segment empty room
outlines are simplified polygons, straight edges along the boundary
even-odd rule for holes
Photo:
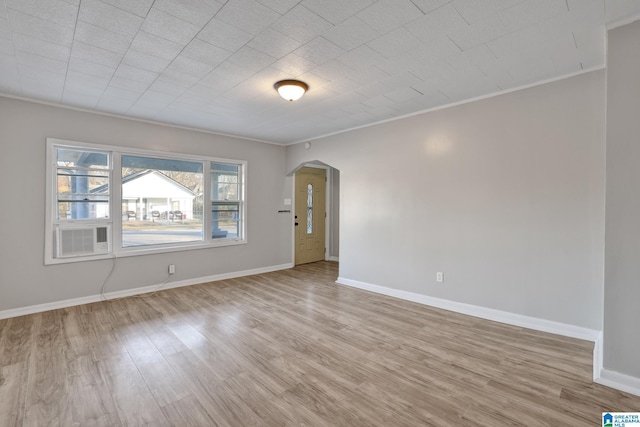
[[[640,1],[627,0],[0,0],[0,426],[589,426],[640,425],[640,108]]]

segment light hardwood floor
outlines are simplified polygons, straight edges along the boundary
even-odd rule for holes
[[[490,322],[337,285],[337,263],[319,262],[289,270],[159,292],[154,295],[86,305],[0,321],[0,426],[90,425],[261,426],[446,426],[497,425],[600,426],[601,411],[640,411],[640,398],[591,383],[592,343]]]

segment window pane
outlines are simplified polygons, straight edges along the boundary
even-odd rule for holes
[[[141,170],[147,170],[147,169],[164,171],[170,175],[170,172],[182,173],[203,174],[203,164],[199,162],[188,161],[172,159],[154,158],[148,157],[130,156],[122,155],[122,164],[123,170],[129,168]]]
[[[109,170],[109,154],[105,152],[97,152],[93,151],[58,148],[56,154],[57,166],[76,167],[80,168],[103,169]]]
[[[215,221],[211,224],[213,225],[212,238],[237,238],[239,235],[239,222],[234,220],[228,220],[226,221]]]
[[[203,164],[199,162],[122,155],[122,247],[201,241],[203,240],[202,195],[203,187]]]
[[[231,184],[220,182],[212,182],[212,200],[227,201],[235,201],[239,200],[239,193],[237,184]]]
[[[214,202],[212,205],[212,238],[234,238],[239,237],[240,211],[238,203],[224,203]]]
[[[100,219],[109,218],[109,200],[110,158],[109,153],[75,149],[57,148],[56,153],[57,168],[56,173],[57,179],[56,192],[57,208],[57,220]]]
[[[232,176],[238,176],[240,166],[236,164],[217,163],[211,162],[211,170],[212,174],[215,173],[227,175]]]
[[[240,200],[239,175],[239,166],[230,164],[212,163],[211,166],[211,201],[236,201]]]
[[[57,211],[59,220],[86,219],[105,219],[109,217],[109,206],[108,201],[104,201],[100,202],[96,201],[90,201],[72,202],[66,201],[64,202],[58,202],[58,207]]]
[[[97,193],[101,194],[108,195],[109,191],[109,175],[107,171],[96,173],[88,173],[85,171],[71,171],[67,169],[58,169],[58,175],[57,179],[58,183],[57,191],[59,196],[63,194],[93,194]]]

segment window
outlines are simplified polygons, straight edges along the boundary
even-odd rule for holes
[[[122,256],[245,243],[245,186],[246,162],[240,161],[135,150],[124,150],[119,147],[102,146],[47,139],[47,226],[45,263],[49,264],[107,257],[113,255]],[[206,214],[205,206],[210,206],[210,212]]]
[[[240,226],[242,223],[241,216],[243,209],[241,209],[241,190],[240,169],[239,165],[235,165],[218,163],[211,163],[211,198],[212,238],[216,239],[228,237],[236,237],[241,235]]]

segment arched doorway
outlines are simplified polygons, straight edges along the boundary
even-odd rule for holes
[[[339,261],[339,171],[323,163],[315,161],[302,164],[291,173],[294,177],[293,190],[294,201],[293,206],[294,223],[293,238],[293,253],[295,265],[324,260]]]

